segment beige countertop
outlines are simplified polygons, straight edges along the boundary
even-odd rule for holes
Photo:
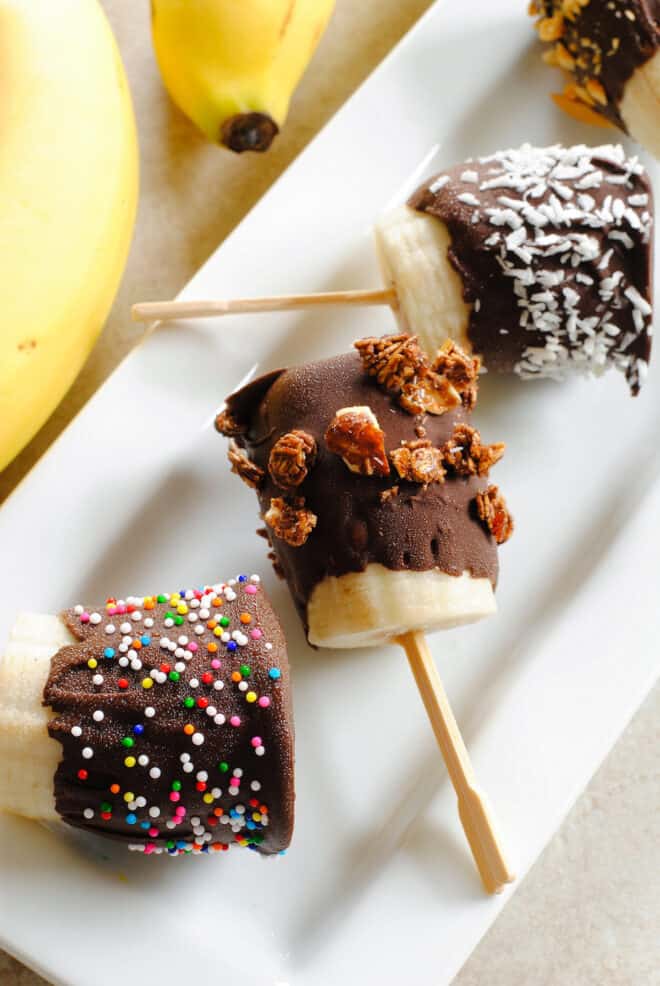
[[[151,50],[147,1],[102,0],[117,34],[132,87],[141,142],[142,190],[136,235],[124,280],[104,334],[71,392],[34,440],[0,476],[1,502],[139,338],[141,329],[130,322],[127,309],[134,300],[173,297],[294,157],[429,5],[428,0],[338,0],[336,12],[294,101],[287,125],[267,155],[233,156],[205,143],[169,102],[162,89]],[[457,986],[652,986],[660,983],[660,786],[659,749],[660,687],[648,699],[507,907],[454,981]],[[38,986],[44,981],[0,951],[0,984]],[[432,970],[423,977],[433,984]]]

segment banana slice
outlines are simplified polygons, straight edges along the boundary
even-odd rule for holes
[[[396,208],[380,219],[375,226],[376,248],[385,282],[395,288],[398,299],[397,316],[403,330],[416,333],[424,350],[431,354],[449,337],[469,353],[472,348],[467,335],[471,307],[463,300],[463,285],[460,277],[449,261],[447,253],[452,241],[448,229],[441,220],[418,212],[405,205]]]
[[[660,158],[660,49],[654,56],[636,70],[626,85],[619,109],[621,115],[631,135],[657,157]]]
[[[42,704],[43,691],[50,669],[51,658],[61,647],[74,642],[74,638],[57,616],[25,613],[19,615],[10,635],[4,655],[0,661],[0,809],[31,818],[58,822],[53,791],[53,780],[61,755],[61,745],[48,735],[47,727],[53,712]]]
[[[452,576],[437,569],[430,571],[393,571],[373,562],[364,571],[325,579],[316,586],[308,603],[307,618],[309,626],[308,639],[313,645],[331,648],[349,648],[379,645],[409,631],[446,629],[478,621],[496,613],[496,601],[490,580],[483,578],[473,578],[466,572],[459,576]]]

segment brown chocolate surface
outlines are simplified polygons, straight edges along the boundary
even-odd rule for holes
[[[286,644],[277,618],[256,577],[241,576],[239,580],[174,596],[168,594],[109,602],[97,608],[67,610],[62,618],[80,643],[62,648],[53,658],[43,701],[55,711],[48,733],[62,744],[63,755],[54,779],[56,808],[66,823],[127,841],[130,848],[152,853],[180,854],[223,850],[236,843],[269,855],[286,849],[291,839],[294,812],[293,729]]]
[[[370,408],[383,432],[385,450],[389,453],[405,442],[418,442],[421,432],[437,448],[452,438],[455,426],[469,419],[469,412],[460,406],[441,414],[414,415],[403,410],[398,401],[366,373],[357,351],[326,360],[275,372],[252,383],[227,399],[227,411],[244,425],[245,433],[238,439],[252,459],[267,473],[258,494],[262,516],[266,514],[273,498],[304,499],[304,508],[317,516],[316,525],[302,545],[296,547],[269,531],[276,560],[287,580],[301,617],[305,621],[307,602],[315,586],[325,577],[363,571],[373,561],[393,570],[428,570],[436,567],[455,576],[467,570],[472,576],[489,578],[495,586],[498,570],[496,542],[477,517],[475,496],[489,485],[485,477],[449,475],[444,481],[425,485],[401,479],[393,467],[387,476],[352,472],[341,456],[329,450],[325,435],[338,410],[349,407]],[[272,447],[283,435],[298,429],[316,441],[315,462],[293,496],[276,484],[267,468]]]
[[[636,158],[627,159],[619,146],[534,148],[526,146],[453,166],[423,184],[408,201],[411,207],[440,219],[448,226],[452,243],[447,256],[462,279],[464,299],[472,306],[468,330],[469,340],[489,369],[506,372],[514,370],[524,377],[548,376],[562,379],[568,369],[599,373],[611,365],[623,372],[634,395],[638,392],[646,373],[651,348],[652,250],[652,195],[648,177]]]
[[[540,17],[539,28],[542,37],[549,31],[554,45],[561,45],[564,51],[555,51],[559,66],[569,71],[581,89],[575,95],[624,131],[626,127],[618,109],[627,83],[636,69],[653,56],[660,45],[660,0],[576,0],[571,4],[564,0],[536,0]],[[553,26],[544,30],[543,23],[550,20]]]

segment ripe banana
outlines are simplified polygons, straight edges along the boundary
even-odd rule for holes
[[[291,96],[324,31],[334,6],[334,0],[152,0],[152,32],[157,59],[164,82],[174,101],[211,141],[221,143],[236,152],[267,150],[286,118]]]
[[[351,648],[383,644],[409,631],[445,629],[478,621],[496,612],[496,602],[491,583],[487,578],[473,578],[466,572],[459,576],[449,575],[439,570],[425,571],[393,571],[373,562],[362,572],[326,578],[316,586],[308,603],[307,616],[309,627],[308,639],[313,645],[334,648]]]
[[[138,166],[135,128],[127,82],[111,30],[96,0],[0,0],[0,87],[4,95],[0,112],[0,193],[2,200],[0,219],[2,317],[0,375],[0,469],[4,468],[44,423],[72,383],[90,351],[105,320],[125,264],[135,216]]]
[[[61,756],[61,745],[49,736],[47,726],[52,714],[42,703],[43,690],[49,674],[51,657],[62,647],[75,641],[58,616],[25,613],[20,614],[10,636],[4,655],[0,660],[0,788],[0,808],[30,818],[52,821],[57,820],[52,782]]]
[[[471,306],[464,301],[462,279],[449,261],[447,253],[451,243],[449,231],[443,221],[403,205],[392,210],[377,222],[374,230],[378,257],[385,282],[396,290],[398,301],[396,315],[403,331],[416,333],[425,352],[432,353],[449,337],[468,353],[472,347],[467,335]]]

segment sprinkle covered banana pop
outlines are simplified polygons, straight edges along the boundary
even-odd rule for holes
[[[0,809],[46,821],[58,821],[126,842],[128,848],[150,854],[186,855],[221,851],[238,844],[266,854],[279,853],[289,845],[293,824],[293,732],[286,649],[281,629],[257,576],[243,576],[205,588],[123,600],[109,599],[102,607],[77,606],[58,617],[23,614],[18,620],[0,664]]]

